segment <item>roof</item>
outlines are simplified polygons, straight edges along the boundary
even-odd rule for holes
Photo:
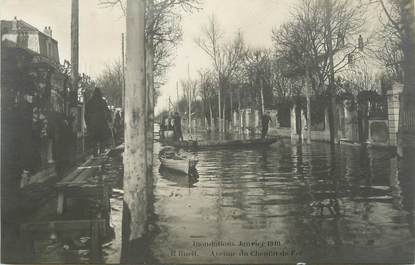
[[[13,29],[13,23],[17,22],[17,27],[20,31],[34,33],[39,33],[44,35],[51,39],[52,41],[57,42],[54,38],[37,29],[37,28],[22,20],[2,20],[0,21],[1,29],[1,34],[13,33],[17,33],[17,29]]]
[[[2,33],[11,32],[16,31],[14,30],[13,29],[13,23],[16,21],[17,23],[18,28],[23,31],[30,32],[35,32],[39,31],[37,28],[29,24],[22,20],[5,20],[1,20],[1,27]]]

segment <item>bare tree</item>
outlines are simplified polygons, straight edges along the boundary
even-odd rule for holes
[[[101,90],[106,97],[108,102],[112,105],[120,107],[122,104],[122,99],[123,77],[122,66],[120,62],[116,60],[112,65],[108,65],[102,73],[98,77],[96,81],[97,85],[101,88]]]
[[[366,91],[376,91],[381,86],[378,86],[380,80],[377,79],[376,75],[367,64],[360,64],[360,65],[349,69],[349,70],[342,73],[342,79],[347,82],[348,86],[343,86],[343,92],[349,93],[357,96],[359,92]]]
[[[223,90],[229,89],[229,85],[240,69],[243,56],[245,52],[245,44],[241,32],[238,33],[231,43],[223,43],[223,33],[221,30],[215,17],[211,16],[209,19],[208,24],[202,28],[202,36],[195,40],[196,44],[211,58],[218,85],[217,87],[218,91],[218,110],[219,130],[222,131],[225,129],[224,123],[226,118],[225,113],[226,100],[222,100]]]
[[[153,39],[153,43],[154,63],[153,68],[155,93],[158,94],[157,89],[164,85],[165,81],[166,71],[172,66],[172,62],[174,55],[175,48],[182,39],[182,31],[181,24],[183,12],[188,13],[199,10],[200,0],[153,0],[151,5],[147,5],[146,16],[146,40],[150,37]],[[126,0],[100,0],[99,6],[106,8],[113,7],[120,7],[125,16],[126,13]]]
[[[346,69],[349,64],[351,57],[355,60],[362,56],[363,49],[358,44],[358,36],[360,35],[364,22],[364,11],[359,4],[349,0],[331,1],[331,7],[330,32],[327,32],[327,18],[324,13],[327,7],[324,1],[312,0],[302,0],[300,4],[293,10],[293,20],[285,24],[278,30],[273,30],[273,39],[276,53],[286,65],[286,74],[292,76],[300,76],[305,74],[306,67],[312,70],[309,73],[320,85],[313,88],[320,90],[324,89],[323,84],[328,80],[330,67],[330,56],[334,55],[334,72],[338,73]],[[329,53],[327,41],[328,35],[332,36],[331,40],[333,45],[332,54]]]
[[[190,12],[197,9],[198,0],[148,0],[148,4],[146,7],[146,27],[145,31],[146,45],[146,61],[147,96],[146,100],[147,120],[147,141],[153,143],[154,113],[154,108],[158,94],[159,96],[158,88],[164,84],[166,71],[172,64],[173,53],[177,44],[182,40],[182,31],[180,23],[182,18],[179,11]],[[125,14],[126,12],[123,0],[101,0],[100,4],[105,7],[119,5]],[[148,159],[147,164],[150,169],[153,163],[153,145],[147,145]]]
[[[284,59],[287,66],[287,72],[293,76],[305,76],[306,85],[309,79],[316,93],[326,93],[330,96],[329,113],[330,140],[333,145],[337,140],[337,119],[335,113],[335,74],[344,70],[349,64],[352,58],[363,57],[364,49],[364,42],[363,38],[360,34],[364,24],[364,15],[365,9],[361,7],[361,3],[350,0],[340,0],[336,1],[328,0],[323,1],[319,0],[302,0],[300,4],[293,10],[293,20],[281,27],[279,31],[274,31],[273,36],[276,52],[278,56]],[[326,87],[326,80],[328,84]]]
[[[251,49],[246,52],[245,57],[244,64],[244,68],[243,72],[246,79],[245,82],[249,85],[251,93],[254,98],[259,98],[258,102],[260,106],[261,111],[264,112],[266,103],[269,105],[272,101],[273,72],[272,67],[271,51],[267,50],[259,49]]]
[[[214,126],[214,119],[213,112],[214,106],[213,108],[213,103],[215,100],[216,95],[215,90],[216,90],[215,85],[215,78],[212,72],[208,70],[200,70],[199,72],[200,84],[200,89],[199,89],[203,104],[204,107],[204,111],[203,116],[208,118],[209,129],[211,130]],[[205,114],[208,113],[208,115]]]
[[[295,96],[299,96],[302,92],[298,84],[301,79],[300,77],[290,75],[286,72],[284,60],[282,60],[279,58],[275,58],[272,62],[273,66],[273,70],[271,78],[272,78],[272,84],[273,94],[277,100],[284,100],[290,97]]]
[[[183,94],[185,98],[188,105],[187,111],[188,113],[188,129],[190,133],[191,131],[192,109],[192,104],[195,100],[198,94],[198,81],[196,80],[189,79],[187,80],[181,80],[181,85],[183,90]]]

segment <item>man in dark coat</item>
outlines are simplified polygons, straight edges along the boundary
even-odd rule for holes
[[[123,131],[122,126],[123,128],[123,123],[120,112],[118,111],[117,111],[114,118],[114,132],[115,142],[118,144],[122,142],[122,137]]]
[[[262,116],[262,131],[261,136],[263,140],[267,134],[268,133],[269,123],[271,120],[271,118],[269,114],[268,113],[264,113]]]
[[[73,164],[75,155],[73,150],[71,150],[76,144],[76,139],[71,127],[71,119],[63,114],[61,113],[55,113],[50,116],[51,122],[50,135],[52,138],[52,150],[53,158],[55,162],[55,170],[59,179],[63,177],[65,173]]]
[[[85,120],[87,127],[87,131],[88,135],[91,139],[94,150],[94,155],[101,153],[105,147],[105,142],[111,137],[111,133],[110,129],[108,125],[108,121],[110,118],[110,112],[108,108],[107,104],[103,98],[102,99],[102,94],[99,88],[96,88],[91,99],[86,103],[85,112]]]

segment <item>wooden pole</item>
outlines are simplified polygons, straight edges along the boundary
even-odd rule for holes
[[[260,78],[260,88],[261,104],[261,110],[263,115],[265,112],[264,99],[263,88],[264,84],[263,86],[263,80],[264,79]]]
[[[124,195],[122,227],[122,259],[121,263],[135,263],[140,262],[140,258],[144,254],[137,251],[142,247],[143,241],[143,237],[146,231],[147,213],[147,195],[146,188],[147,184],[146,131],[146,118],[147,114],[145,106],[146,98],[145,44],[145,0],[127,0],[127,13],[126,24],[127,28],[126,37],[126,80],[125,103],[125,130],[124,173],[124,179],[123,183]]]
[[[188,101],[188,116],[189,120],[188,121],[189,131],[190,135],[192,133],[191,122],[191,101],[192,93],[191,88],[189,85],[189,89],[188,96],[189,96]]]
[[[178,81],[176,81],[176,102],[177,110],[175,111],[179,112],[179,92],[178,85]]]
[[[188,123],[189,133],[191,134],[191,102],[191,96],[192,90],[190,78],[190,68],[189,64],[187,65],[188,77],[189,82],[188,87],[188,120],[189,118]]]
[[[79,68],[79,0],[72,0],[71,15],[71,70],[72,84],[72,88],[75,94],[75,102],[77,101],[78,91]]]
[[[70,106],[78,107],[78,92],[79,70],[79,0],[72,0],[71,13],[71,81],[73,93],[73,97],[70,100]],[[84,120],[84,116],[83,114],[79,122],[82,129],[81,128],[82,133],[81,140],[81,151],[84,152],[85,150],[85,139]],[[84,98],[81,112],[84,114],[84,110],[86,102]],[[70,109],[67,109],[68,113],[70,113]],[[75,146],[75,154],[77,152]],[[70,158],[75,160],[75,157]],[[77,138],[78,141],[78,135]]]

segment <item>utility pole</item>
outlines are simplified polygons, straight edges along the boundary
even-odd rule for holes
[[[177,112],[179,112],[179,94],[178,85],[178,81],[176,81],[176,98]]]
[[[188,82],[189,80],[188,89],[188,120],[189,118],[188,123],[189,132],[191,135],[192,130],[191,125],[191,105],[192,89],[192,85],[190,81],[190,67],[188,63],[187,67],[188,75]]]
[[[124,34],[123,32],[121,36],[122,54],[122,111],[124,111],[125,101],[125,48],[124,45],[125,47],[124,39],[125,41]]]
[[[148,172],[152,172],[153,160],[153,149],[154,127],[154,51],[153,34],[152,30],[154,21],[154,5],[153,0],[147,0],[148,6],[148,26],[147,36],[146,49],[146,73],[147,99],[146,103],[147,115],[147,146],[147,160]]]
[[[77,102],[78,94],[79,67],[79,0],[72,0],[71,15],[71,66],[72,88],[74,92],[75,96],[75,102]]]
[[[326,6],[326,23],[327,37],[326,39],[329,56],[329,89],[328,87],[330,100],[329,107],[329,117],[330,137],[330,141],[333,146],[338,141],[337,136],[337,126],[336,103],[335,79],[334,74],[334,60],[333,56],[332,37],[331,21],[332,19],[332,5],[331,0],[325,0]]]
[[[188,103],[188,119],[189,119],[188,121],[189,131],[190,135],[192,131],[191,124],[191,101],[192,93],[191,88],[189,85],[189,89],[188,96],[189,96]]]
[[[73,96],[71,97],[69,107],[75,107],[78,111],[78,96],[79,68],[79,0],[72,0],[71,13],[71,76]],[[84,119],[86,99],[84,99],[82,104],[81,119],[77,122],[80,122],[81,130],[82,134],[81,139],[81,148],[83,153],[85,150],[85,136]],[[76,152],[76,146],[74,156],[70,158],[75,160]],[[67,112],[68,110],[70,114],[70,108],[64,111]],[[77,136],[78,141],[78,132],[76,132]]]
[[[123,187],[124,191],[123,204],[122,231],[122,252],[121,263],[140,263],[143,253],[137,251],[142,246],[146,229],[147,217],[147,183],[146,120],[147,116],[146,105],[146,88],[145,33],[145,0],[127,0],[126,17],[126,79],[125,102],[125,131],[124,172]]]

